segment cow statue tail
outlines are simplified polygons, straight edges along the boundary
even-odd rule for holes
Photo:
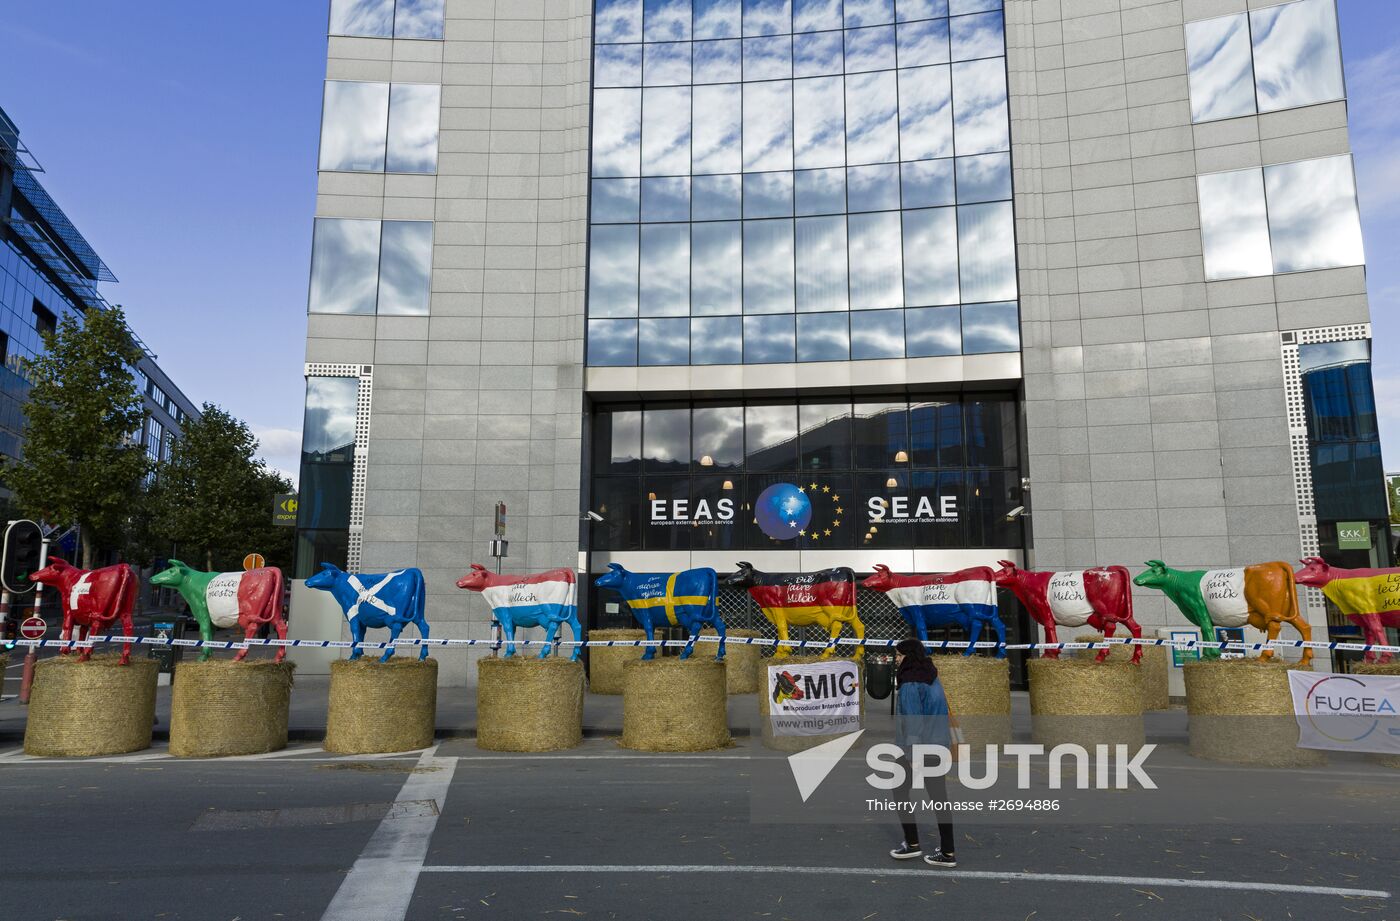
[[[416,625],[420,633],[420,637],[426,641],[429,637],[429,628],[425,616],[426,592],[424,578],[421,571],[415,568],[413,574],[412,596],[409,600],[409,608],[412,620]],[[420,647],[420,661],[427,658],[429,650],[426,644]]]
[[[269,567],[274,575],[270,602],[270,607],[268,623],[276,632],[280,640],[287,640],[288,629],[286,613],[283,606],[284,592],[284,575],[280,567]],[[275,662],[281,663],[285,658],[287,651],[287,646],[279,646],[275,656]]]
[[[120,620],[124,634],[129,637],[134,635],[133,612],[139,586],[139,582],[132,567],[125,564],[122,568],[122,582],[117,595],[116,602],[118,606],[116,613]],[[131,642],[123,644],[121,664],[126,665],[130,662]]]

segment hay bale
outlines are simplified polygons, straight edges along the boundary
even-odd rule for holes
[[[1090,749],[1097,745],[1127,745],[1133,752],[1145,743],[1142,701],[1142,670],[1126,660],[1098,663],[1090,659],[1062,658],[1035,658],[1028,662],[1033,741],[1049,748],[1062,743],[1075,743]]]
[[[732,642],[736,638],[757,638],[763,636],[759,631],[744,629],[727,629],[726,634],[730,642],[726,644],[726,656],[727,694],[756,693],[761,689],[762,681],[760,662],[764,646]],[[697,654],[718,646],[710,643],[697,643]],[[701,636],[715,636],[717,632],[710,628],[703,628]]]
[[[1364,675],[1400,676],[1400,659],[1386,663],[1357,663],[1353,669],[1354,673]],[[1392,768],[1400,768],[1400,756],[1377,753],[1369,753],[1366,760]]]
[[[845,729],[838,733],[810,735],[775,735],[771,712],[773,702],[769,691],[768,668],[828,662],[854,662],[860,675],[861,689],[859,695],[861,721],[863,726],[865,713],[864,674],[860,660],[849,657],[823,657],[819,655],[793,655],[779,659],[771,658],[765,661],[761,670],[762,685],[758,697],[763,746],[771,749],[788,752],[799,752],[850,733],[851,729]]]
[[[589,646],[588,650],[589,664],[589,690],[596,694],[619,695],[623,693],[623,663],[630,661],[639,660],[644,651],[644,647],[633,646],[607,647]],[[587,635],[587,641],[637,641],[645,639],[645,632],[639,629],[590,630]]]
[[[497,751],[540,752],[571,748],[581,743],[584,676],[582,663],[560,658],[539,658],[509,657],[478,659],[477,712],[477,747]]]
[[[332,661],[326,736],[322,747],[329,752],[347,754],[389,753],[422,749],[434,744],[438,664],[434,658],[422,660],[405,656],[396,656],[383,664],[371,657]]]
[[[1189,721],[1190,754],[1199,758],[1236,763],[1271,766],[1299,766],[1323,764],[1327,758],[1321,751],[1297,748],[1299,732],[1293,708],[1287,673],[1296,666],[1276,659],[1242,658],[1192,661],[1185,664],[1184,673]]]
[[[36,666],[23,748],[29,755],[55,757],[108,756],[141,750],[150,747],[154,720],[158,665],[155,659],[135,658],[122,667],[119,654],[94,656],[87,662],[79,662],[76,654],[42,659]]]
[[[257,660],[210,659],[204,662],[181,662],[176,666],[171,700],[170,753],[177,757],[212,757],[256,754],[280,750],[286,747],[294,663]]]
[[[958,721],[966,741],[974,752],[980,752],[988,744],[1007,744],[1012,741],[1011,696],[1008,659],[975,655],[934,654],[933,659],[950,706]]]
[[[659,658],[649,661],[630,661],[624,664],[624,706],[622,746],[636,750],[678,752],[701,751],[727,747],[731,741],[727,723],[727,684],[725,663],[708,657],[694,657],[684,660],[674,657]]]
[[[1143,654],[1139,667],[1143,669],[1143,703],[1145,711],[1164,710],[1171,708],[1168,683],[1170,670],[1170,652],[1166,646],[1148,646],[1143,648]],[[1116,661],[1120,659],[1131,659],[1135,647],[1125,645],[1112,648],[1106,661]],[[1100,632],[1075,635],[1075,642],[1100,642],[1104,638]],[[1097,656],[1099,650],[1077,650],[1077,657],[1092,658]]]

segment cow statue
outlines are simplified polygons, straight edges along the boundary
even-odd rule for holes
[[[49,585],[57,591],[63,614],[61,639],[68,642],[76,625],[79,642],[97,632],[105,633],[113,622],[120,620],[125,636],[131,636],[134,630],[132,616],[138,585],[136,577],[128,565],[120,564],[92,570],[82,570],[57,557],[50,557],[44,567],[29,576],[30,581]],[[125,666],[130,661],[131,643],[125,643],[120,663]],[[79,653],[79,661],[87,661],[91,656],[93,649],[87,646]],[[71,651],[64,647],[61,654],[66,655]]]
[[[284,641],[287,636],[287,625],[283,610],[283,574],[277,567],[262,567],[240,572],[209,572],[197,570],[173,558],[166,569],[151,577],[151,584],[174,588],[181,594],[198,624],[202,641],[212,642],[214,629],[237,626],[244,631],[245,638],[251,639],[262,627],[270,625]],[[198,661],[206,661],[213,655],[213,649],[205,645]],[[280,663],[286,656],[286,646],[278,647],[275,660]],[[250,649],[245,647],[236,654],[235,661],[242,661]]]
[[[1301,560],[1303,567],[1294,574],[1297,584],[1316,587],[1354,623],[1362,630],[1365,643],[1372,645],[1383,645],[1387,643],[1386,628],[1400,628],[1400,569],[1345,569],[1332,567],[1322,559],[1314,556]],[[1364,657],[1367,662],[1377,662],[1377,653],[1369,649]],[[1378,660],[1384,664],[1392,661],[1392,653],[1386,651]]]
[[[543,647],[538,658],[547,658],[562,624],[568,624],[576,644],[583,639],[577,612],[575,575],[571,569],[563,568],[527,575],[498,575],[479,564],[472,564],[471,571],[457,581],[457,588],[481,592],[501,626],[506,639],[506,658],[515,655],[515,632],[518,627],[543,627],[548,644]],[[582,645],[574,645],[571,661],[576,661],[581,654]]]
[[[392,641],[397,640],[404,627],[411,623],[415,624],[422,639],[430,638],[425,613],[426,592],[423,574],[419,569],[410,568],[382,574],[352,574],[344,572],[332,563],[322,562],[320,571],[306,580],[306,587],[328,591],[339,605],[350,626],[354,643],[363,643],[367,628],[386,628],[390,630]],[[389,645],[379,662],[386,662],[395,655],[396,648]],[[351,660],[359,659],[364,651],[357,646],[351,653]],[[425,645],[420,648],[420,661],[427,657],[429,648]]]
[[[1002,560],[993,575],[995,583],[1012,591],[1044,630],[1048,643],[1058,643],[1057,627],[1075,628],[1086,625],[1102,633],[1105,638],[1113,637],[1117,625],[1123,624],[1135,639],[1143,634],[1133,615],[1129,574],[1125,567],[1117,565],[1070,571],[1031,571],[1019,569],[1013,562]],[[1131,661],[1139,665],[1143,654],[1143,646],[1136,645]],[[1107,647],[1099,651],[1095,661],[1102,662],[1111,650]],[[1060,650],[1047,650],[1043,653],[1046,658],[1058,658]]]
[[[841,635],[844,625],[849,624],[857,640],[864,638],[864,628],[857,614],[855,574],[850,568],[841,567],[801,574],[769,574],[756,570],[749,562],[739,562],[737,571],[722,578],[722,584],[729,587],[745,588],[775,628],[780,641],[789,640],[789,626],[819,625],[833,642]],[[780,645],[775,648],[774,659],[791,655],[791,647]],[[833,652],[836,644],[831,643],[821,655],[828,658]],[[856,645],[853,656],[860,658],[865,647]]]
[[[634,573],[615,563],[610,563],[608,572],[600,576],[595,583],[596,587],[617,589],[627,602],[634,616],[645,631],[647,640],[654,641],[654,629],[659,626],[683,626],[688,632],[691,642],[681,654],[681,659],[688,658],[702,627],[713,626],[719,637],[717,660],[723,660],[725,653],[725,626],[716,609],[717,573],[711,568],[700,568],[671,573]],[[651,661],[657,648],[649,645],[641,658]]]
[[[1205,640],[1214,638],[1214,627],[1238,628],[1247,624],[1266,633],[1269,640],[1275,640],[1284,622],[1292,624],[1306,642],[1311,639],[1310,625],[1300,616],[1293,570],[1287,563],[1279,561],[1227,569],[1186,571],[1169,568],[1162,561],[1152,560],[1145,563],[1148,568],[1133,579],[1135,585],[1159,589],[1170,599],[1186,618],[1197,626]],[[1305,646],[1301,662],[1305,667],[1311,660],[1313,651]],[[1207,658],[1218,658],[1219,650],[1205,649],[1204,653]],[[1263,651],[1261,658],[1272,658],[1272,649]]]
[[[907,575],[894,574],[887,566],[877,564],[872,575],[862,582],[863,588],[886,593],[921,641],[928,641],[928,629],[945,626],[958,626],[968,634],[969,644],[963,655],[971,655],[984,627],[994,629],[998,643],[996,658],[1005,658],[1005,627],[999,616],[994,571],[989,567],[973,567],[950,573]]]

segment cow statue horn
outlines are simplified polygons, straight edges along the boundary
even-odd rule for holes
[[[474,571],[487,571],[486,567],[481,564],[476,563],[472,563],[470,568]]]

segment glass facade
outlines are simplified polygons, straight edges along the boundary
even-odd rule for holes
[[[764,0],[597,0],[595,24],[588,354],[592,366],[761,363],[934,356],[1019,349],[1002,11],[996,0],[797,2]]]
[[[307,578],[315,572],[322,561],[345,567],[348,544],[356,435],[355,429],[359,382],[357,377],[308,377],[307,382],[300,475],[297,529],[296,578]]]
[[[1299,359],[1305,402],[1315,507],[1318,521],[1368,520],[1380,523],[1389,516],[1371,375],[1370,344],[1367,339],[1337,342],[1299,345]]]
[[[409,39],[442,39],[444,32],[444,0],[331,0],[329,31],[331,35]]]
[[[311,278],[308,310],[312,313],[399,315],[427,315],[429,311],[433,222],[316,218],[313,237]]]
[[[432,173],[436,171],[439,124],[440,86],[424,84],[395,84],[341,81],[326,81],[324,96],[319,169],[326,171],[353,171],[419,173]]]
[[[1016,404],[1010,396],[963,398],[932,395],[926,397],[844,400],[826,399],[819,402],[649,403],[603,407],[593,417],[592,506],[605,520],[592,525],[592,548],[601,550],[1010,548],[1022,546],[1020,524],[1005,521],[1006,513],[1021,503]]]
[[[1256,114],[1337,100],[1345,96],[1335,0],[1296,0],[1288,3],[1186,24],[1186,35],[1192,120],[1198,122]]]
[[[1197,176],[1206,278],[1216,280],[1365,264],[1365,260],[1351,156],[1339,156]]]

